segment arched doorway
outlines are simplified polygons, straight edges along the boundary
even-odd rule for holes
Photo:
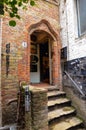
[[[52,84],[52,50],[51,52],[52,48],[53,39],[51,35],[45,31],[41,30],[35,30],[30,36],[30,42],[31,40],[30,47],[30,82],[33,83],[42,83],[40,82]]]
[[[60,56],[60,52],[61,46],[60,41],[59,30],[56,31],[54,27],[53,29],[51,25],[48,21],[44,19],[34,24],[31,24],[29,28],[28,42],[27,55],[28,60],[27,61],[27,75],[28,75],[27,79],[29,83],[33,83],[48,82],[50,84],[52,84],[58,87],[59,90],[61,87],[61,78]],[[46,59],[45,62],[45,64],[49,64],[47,65],[49,66],[45,75],[44,77],[44,71],[45,67],[43,66],[43,58],[47,53],[49,54],[44,59]],[[34,49],[31,50],[31,45],[33,49],[34,48],[38,48],[36,49],[34,50],[35,52],[30,52]],[[43,50],[46,50],[46,52],[43,52]],[[46,61],[47,59],[48,63]]]

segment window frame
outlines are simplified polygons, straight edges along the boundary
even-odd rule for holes
[[[79,3],[80,5],[79,0],[76,0],[76,6],[77,18],[78,30],[78,36],[82,36],[82,35],[86,34],[86,30],[82,32],[81,31],[80,18],[80,14],[79,5]]]

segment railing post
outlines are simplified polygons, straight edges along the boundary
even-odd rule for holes
[[[31,103],[30,94],[29,87],[28,85],[25,89],[25,112],[28,112],[30,109],[30,101]]]
[[[31,97],[30,92],[28,84],[26,87],[25,85],[25,130],[31,130]]]

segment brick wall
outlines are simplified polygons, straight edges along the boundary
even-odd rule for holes
[[[31,111],[32,117],[31,115],[32,119],[32,130],[48,130],[48,114],[47,101],[48,103],[47,94],[47,90],[38,89],[40,90],[38,90],[36,89],[32,91],[31,94]]]
[[[0,118],[1,116],[0,121],[0,127],[2,123],[2,114],[1,101],[1,49],[2,37],[2,19],[0,17]]]
[[[52,30],[54,30],[56,35],[55,34],[56,39],[58,39],[56,44],[57,44],[55,48],[57,52],[56,53],[56,58],[58,57],[58,60],[61,58],[59,58],[60,54],[60,41],[58,37],[59,35],[59,10],[58,6],[55,5],[45,1],[44,1],[41,0],[37,1],[35,6],[33,7],[32,8],[29,4],[27,8],[27,10],[22,11],[22,9],[19,10],[19,14],[20,14],[21,18],[20,20],[16,20],[17,24],[15,28],[14,26],[13,28],[8,25],[10,19],[6,13],[5,17],[3,18],[3,22],[2,31],[3,29],[2,36],[2,94],[3,112],[4,118],[3,116],[4,124],[10,120],[10,124],[12,122],[11,115],[10,117],[10,112],[8,112],[8,118],[5,122],[5,115],[7,112],[7,103],[8,103],[10,99],[15,98],[17,95],[19,81],[25,81],[29,83],[30,83],[30,37],[29,30],[32,25],[34,25],[42,20],[46,20],[51,26]],[[57,69],[58,75],[56,74],[56,68],[54,72],[55,72],[54,75],[58,76],[57,78],[56,76],[55,82],[60,81],[60,79],[58,78],[60,73],[58,68],[55,66]],[[22,46],[22,42],[26,42],[27,43],[27,47],[26,48]],[[9,53],[6,52],[6,48],[9,44],[10,48],[9,46]],[[42,28],[39,29],[45,30],[45,24],[42,24]],[[60,60],[58,63],[60,69]],[[16,109],[16,104],[13,104],[13,106],[15,105],[14,109],[15,107]],[[13,112],[12,108],[9,110]],[[15,115],[15,120],[16,118],[16,113]],[[14,118],[13,121],[15,121]],[[47,26],[46,28],[48,28]],[[57,50],[56,48],[57,46]]]
[[[30,86],[24,86],[22,87],[25,89],[21,89],[21,99],[20,97],[21,102],[20,106],[21,106],[19,114],[19,122],[20,128],[18,129],[22,130],[20,129],[24,130],[22,129],[27,130],[48,130],[48,108],[47,103],[48,105],[47,89],[39,88],[29,85]],[[26,91],[26,90],[28,90],[30,91],[27,91],[28,93],[27,95]],[[27,87],[28,87],[30,88],[28,89]],[[28,98],[25,97],[29,96],[28,97]]]

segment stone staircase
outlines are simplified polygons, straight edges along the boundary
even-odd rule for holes
[[[48,89],[48,116],[49,130],[85,130],[83,123],[83,121],[78,117],[77,117],[75,108],[71,106],[71,101],[66,97],[66,93],[62,91],[58,91],[55,87],[54,89]]]

